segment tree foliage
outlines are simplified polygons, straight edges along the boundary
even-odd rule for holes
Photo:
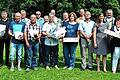
[[[40,10],[43,14],[44,15],[48,14],[51,9],[55,9],[57,14],[57,16],[61,16],[64,11],[70,12],[72,11],[76,12],[81,8],[83,8],[90,11],[92,14],[93,15],[95,16],[102,12],[105,13],[106,10],[109,9],[113,9],[114,15],[115,16],[116,16],[120,15],[120,0],[0,0],[0,11],[2,11],[4,9],[8,10],[11,14],[13,11],[13,13],[22,10],[20,9],[24,9],[30,14],[34,13],[36,10]]]

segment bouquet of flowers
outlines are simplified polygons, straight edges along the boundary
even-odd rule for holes
[[[61,28],[54,27],[56,28],[50,29],[49,34],[52,38],[59,39],[60,37],[64,37],[66,32],[65,27],[59,27]]]

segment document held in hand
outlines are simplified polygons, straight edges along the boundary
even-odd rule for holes
[[[63,42],[79,42],[79,38],[63,38]]]
[[[110,30],[106,29],[105,28],[104,33],[105,33],[111,36],[115,37],[120,38],[120,34]]]
[[[0,24],[0,37],[4,36],[5,31],[6,29],[6,25],[4,25]]]

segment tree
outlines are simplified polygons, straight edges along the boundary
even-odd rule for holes
[[[90,11],[91,12],[93,16],[95,16],[102,12],[105,13],[106,10],[109,9],[113,9],[114,15],[115,16],[116,16],[120,15],[120,0],[0,0],[0,11],[4,10],[5,9],[9,11],[10,13],[14,13],[21,10],[21,9],[25,9],[29,15],[33,13],[35,13],[36,10],[40,10],[41,11],[43,15],[45,15],[49,13],[51,9],[55,9],[58,17],[61,17],[63,12],[65,11],[70,12],[72,11],[76,12],[81,8],[83,8]]]

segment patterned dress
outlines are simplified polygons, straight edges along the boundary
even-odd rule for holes
[[[94,49],[94,52],[98,55],[107,55],[107,48],[108,44],[107,40],[107,36],[104,32],[105,28],[106,30],[108,26],[108,23],[103,23],[103,24],[95,26],[96,28],[97,26],[96,38],[97,46],[98,47]]]

